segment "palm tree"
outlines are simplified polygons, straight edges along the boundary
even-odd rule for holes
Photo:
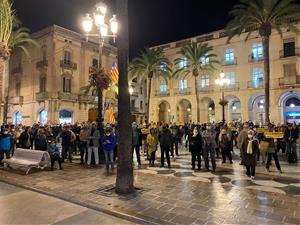
[[[181,76],[185,77],[191,74],[194,76],[195,88],[196,100],[197,114],[197,122],[200,122],[199,106],[198,83],[198,78],[200,73],[207,72],[211,72],[217,68],[215,66],[219,64],[219,61],[216,59],[217,55],[213,53],[213,48],[206,43],[202,43],[192,42],[191,44],[186,46],[182,47],[181,52],[180,50],[181,57],[174,60],[174,64],[175,64],[177,68],[172,76],[176,78],[176,79]]]
[[[164,78],[167,83],[171,75],[171,65],[170,61],[166,58],[162,49],[158,48],[152,49],[146,48],[141,51],[138,57],[134,58],[132,62],[129,67],[130,82],[135,79],[141,80],[144,79],[148,79],[147,110],[147,118],[149,123],[149,115],[150,99],[152,83],[152,78],[160,76]]]
[[[300,7],[295,0],[240,0],[240,3],[234,6],[230,13],[233,18],[228,24],[226,29],[228,34],[228,42],[235,36],[239,36],[244,33],[247,33],[246,40],[248,39],[252,32],[257,31],[262,39],[264,59],[265,100],[265,105],[266,123],[270,123],[269,113],[270,91],[270,64],[269,51],[270,37],[274,28],[282,37],[282,28],[285,27],[294,32],[298,32],[298,29],[293,21],[300,21]]]
[[[31,37],[29,31],[26,27],[21,27],[21,23],[16,16],[14,11],[12,8],[12,3],[8,0],[3,0],[0,5],[0,65],[0,101],[2,101],[2,96],[4,69],[10,57],[11,53],[14,49],[20,48],[24,52],[27,57],[31,57],[27,48],[29,43],[35,46],[39,45]],[[7,121],[8,96],[6,96],[3,112],[3,118],[5,124]],[[6,75],[8,80],[9,78],[8,73]],[[9,84],[9,80],[7,83]]]

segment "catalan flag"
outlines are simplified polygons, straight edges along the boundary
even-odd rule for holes
[[[111,106],[108,111],[109,123],[111,124],[115,124],[116,122],[113,112],[113,108]]]
[[[117,63],[113,63],[112,65],[111,74],[111,78],[113,82],[117,85],[119,80],[119,72],[118,68]]]

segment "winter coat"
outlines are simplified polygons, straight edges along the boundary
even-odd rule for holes
[[[29,148],[30,146],[30,136],[28,132],[24,131],[23,131],[20,136],[19,139],[19,145],[22,149],[22,147],[25,148]]]
[[[195,136],[191,136],[189,139],[189,149],[191,153],[201,153],[202,151],[202,145],[203,139],[202,141],[202,137],[199,133]]]
[[[228,134],[221,134],[220,132],[219,139],[219,147],[222,148],[230,148],[231,146],[231,142],[230,138]]]
[[[241,130],[238,136],[237,141],[237,146],[240,150],[242,147],[242,146],[246,144],[248,140],[248,133],[249,129],[247,129],[243,128],[245,129]]]
[[[148,154],[151,155],[151,153],[157,150],[158,140],[157,136],[154,134],[155,135],[149,134],[148,135],[146,140],[148,147]]]
[[[88,144],[88,147],[99,147],[100,145],[100,135],[99,130],[95,129],[93,131],[91,128],[88,134],[89,134],[88,136],[90,140]]]
[[[9,134],[2,134],[0,138],[0,151],[5,152],[10,151],[12,147],[13,141],[12,136]]]
[[[36,134],[34,145],[35,143],[35,150],[47,150],[47,143],[46,136],[43,134],[38,134],[37,136]]]
[[[58,155],[59,157],[60,153],[59,148],[55,145],[50,144],[49,146],[48,144],[48,152],[50,156],[53,156]]]
[[[286,142],[292,143],[296,143],[296,142],[299,137],[298,130],[294,129],[293,128],[292,130],[286,129],[284,133],[284,138]],[[291,138],[291,140],[288,139]]]
[[[173,140],[172,139],[172,135],[169,129],[164,129],[160,132],[159,137],[159,141],[161,146],[166,147],[171,147],[172,145]]]
[[[133,128],[132,131],[132,145],[135,146],[139,146],[137,145],[141,146],[142,144],[142,133],[140,129],[138,128]]]
[[[205,130],[202,135],[203,137],[203,145],[206,149],[208,147],[214,149],[217,147],[216,138],[216,132],[212,129],[210,130]]]
[[[259,148],[259,144],[257,139],[254,139],[252,143],[252,154],[248,154],[247,151],[247,149],[249,141],[247,138],[247,141],[243,142],[243,144],[241,150],[243,152],[242,155],[242,165],[249,166],[256,166],[257,152],[258,154]]]
[[[116,144],[116,139],[115,135],[112,135],[112,134],[108,136],[106,135],[103,136],[102,139],[103,150],[107,152],[111,152],[114,151]]]

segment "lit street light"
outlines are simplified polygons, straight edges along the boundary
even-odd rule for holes
[[[225,123],[225,106],[226,104],[224,96],[224,87],[225,85],[229,85],[230,84],[230,80],[229,79],[225,77],[225,73],[223,72],[221,72],[220,75],[221,76],[217,79],[215,81],[216,84],[221,87],[222,91],[222,100],[220,104],[221,104],[222,108],[222,122]]]

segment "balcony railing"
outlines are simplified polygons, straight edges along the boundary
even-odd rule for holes
[[[250,63],[259,63],[263,61],[264,60],[263,56],[259,57],[255,57],[251,54],[250,56],[249,54],[248,61]]]
[[[230,61],[223,59],[222,65],[224,66],[228,66],[237,65],[237,58],[234,58],[234,59]]]
[[[264,81],[248,81],[247,84],[247,88],[251,88],[255,89],[260,88],[264,88]]]
[[[95,103],[96,101],[96,96],[86,95],[79,95],[78,98],[79,102],[88,103]]]
[[[131,112],[134,113],[139,113],[140,111],[138,107],[131,107]]]
[[[138,97],[138,92],[133,92],[131,95],[131,96],[136,97]]]
[[[10,97],[9,99],[9,103],[15,105],[22,105],[24,101],[24,97],[22,96],[16,96],[14,97]]]
[[[78,100],[78,95],[71,93],[59,92],[58,94],[58,98],[61,100],[74,102]]]
[[[280,52],[280,57],[281,59],[285,58],[294,57],[300,57],[300,50],[299,48],[295,48],[295,51],[294,52],[290,52],[282,50]]]
[[[157,91],[155,92],[155,96],[159,97],[170,96],[170,94],[169,90],[165,91]]]
[[[50,94],[47,92],[38,92],[40,93],[36,93],[36,101],[41,102],[42,102],[49,99],[50,98]]]
[[[214,90],[213,86],[211,85],[207,86],[202,87],[204,86],[199,86],[198,91],[200,93],[207,93],[215,91]]]
[[[66,69],[77,70],[77,64],[70,61],[61,60],[60,63],[60,65],[61,67]]]
[[[239,90],[239,83],[237,82],[233,83],[227,85],[225,85],[220,89],[222,89],[226,91],[230,91]]]
[[[191,88],[186,88],[182,89],[178,88],[176,89],[174,89],[174,94],[177,95],[190,95],[191,93]]]
[[[36,68],[43,68],[48,67],[48,60],[43,60],[36,63]]]
[[[288,76],[280,78],[279,79],[279,86],[293,86],[298,85],[296,86],[300,85],[300,76],[298,75],[294,75],[296,76]]]
[[[12,69],[11,72],[13,74],[22,73],[23,71],[22,67],[18,66],[18,67]]]

